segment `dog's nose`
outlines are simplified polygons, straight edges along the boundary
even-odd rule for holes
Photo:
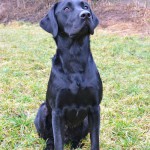
[[[91,17],[91,15],[89,11],[85,10],[84,10],[79,14],[81,15],[79,15],[81,19],[87,19]]]

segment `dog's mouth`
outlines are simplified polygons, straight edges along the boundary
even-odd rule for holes
[[[83,22],[80,27],[76,28],[78,27],[72,27],[74,28],[70,31],[69,36],[72,38],[81,36],[93,34],[94,32],[93,28],[90,21],[87,20]]]

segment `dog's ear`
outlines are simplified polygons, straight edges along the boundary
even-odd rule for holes
[[[94,25],[94,28],[96,28],[99,23],[99,21],[95,14],[92,12],[93,21]]]
[[[54,38],[57,36],[58,32],[58,26],[57,21],[55,15],[55,10],[58,4],[57,2],[56,4],[54,4],[48,13],[40,22],[40,26],[46,31],[52,34]]]

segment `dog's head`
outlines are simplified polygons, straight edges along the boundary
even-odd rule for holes
[[[57,33],[63,33],[67,34],[71,38],[80,36],[85,35],[93,34],[94,32],[95,27],[97,26],[99,22],[97,18],[86,1],[87,0],[64,0],[54,4],[54,5],[50,10],[46,16],[41,20],[40,25],[43,29],[52,34],[54,38],[59,34]]]

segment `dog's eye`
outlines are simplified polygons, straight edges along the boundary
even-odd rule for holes
[[[70,8],[69,7],[65,7],[64,10],[66,12],[70,11]]]
[[[84,9],[88,9],[88,6],[84,6]]]

